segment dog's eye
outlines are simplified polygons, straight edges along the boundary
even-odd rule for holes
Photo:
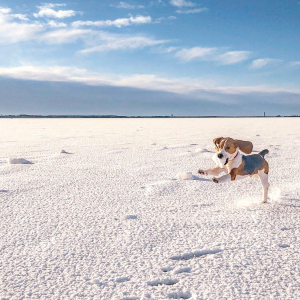
[[[225,148],[228,150],[231,148],[229,146]]]

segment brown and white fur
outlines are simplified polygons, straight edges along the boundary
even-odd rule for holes
[[[199,169],[198,173],[206,175],[219,176],[222,172],[227,174],[217,178],[213,177],[212,181],[216,183],[222,183],[245,178],[251,176],[260,179],[264,191],[263,196],[263,202],[266,203],[267,201],[269,184],[268,179],[269,166],[264,156],[270,152],[266,149],[257,154],[249,155],[242,155],[239,150],[246,154],[251,154],[254,145],[248,141],[236,140],[229,137],[224,138],[220,137],[213,140],[217,152],[213,157],[213,159],[217,165],[214,169],[203,170]]]

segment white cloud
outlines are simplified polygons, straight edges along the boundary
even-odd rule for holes
[[[181,10],[176,10],[176,13],[183,14],[189,14],[198,13],[209,10],[206,8],[199,8],[197,9]]]
[[[39,12],[33,14],[35,18],[46,17],[63,18],[75,16],[77,12],[76,12],[73,10],[59,10],[57,11],[53,9],[53,7],[60,6],[65,6],[65,4],[55,4],[47,3],[49,4],[45,4],[42,6],[38,6],[39,10]]]
[[[300,66],[300,61],[294,61],[289,63],[291,64],[289,65],[294,66]]]
[[[129,4],[126,2],[121,2],[117,5],[110,5],[113,6],[117,8],[124,9],[134,9],[136,8],[141,9],[139,8],[144,8],[144,6],[142,5],[133,5]]]
[[[74,43],[80,40],[84,41],[87,45],[94,44],[95,46],[79,51],[79,53],[86,54],[96,52],[100,52],[114,50],[129,50],[138,49],[164,44],[170,41],[164,40],[156,40],[148,37],[140,36],[129,36],[118,34],[113,34],[106,32],[87,29],[59,29],[57,30],[49,31],[40,36],[38,39],[49,44],[53,44]]]
[[[12,10],[9,8],[5,8],[0,6],[0,14],[5,14],[12,18],[14,18],[19,19],[23,21],[27,21],[29,20],[26,14],[10,14]]]
[[[251,52],[249,51],[230,51],[220,55],[215,59],[220,62],[224,65],[239,63],[239,62],[247,60],[251,54]]]
[[[99,39],[102,43],[99,45],[80,51],[80,53],[85,54],[96,52],[100,52],[112,50],[126,50],[139,49],[152,46],[160,45],[169,42],[166,40],[157,40],[150,38],[142,36],[131,36],[115,35],[104,32],[99,32]]]
[[[13,21],[16,15],[11,15],[7,13],[4,14],[0,12],[0,44],[5,44],[16,43],[22,41],[30,40],[36,38],[38,34],[44,30],[43,24],[35,23],[30,24],[26,23],[20,23]]]
[[[19,20],[25,21],[29,21],[29,19],[26,14],[12,14],[11,16],[14,18],[21,19]]]
[[[142,24],[151,23],[152,21],[151,17],[149,16],[135,16],[137,17],[121,18],[115,20],[95,21],[76,21],[72,23],[73,28],[74,27],[87,26],[92,26],[105,27],[114,26],[120,28],[124,26],[128,26],[136,24]]]
[[[96,37],[97,33],[97,32],[92,30],[76,29],[61,29],[52,31],[45,33],[39,37],[40,40],[45,42],[49,44],[58,44],[69,43],[73,43],[79,40],[79,39],[84,40],[91,40],[93,36]]]
[[[151,22],[156,24],[159,23],[160,23],[165,20],[171,20],[178,19],[174,16],[170,16],[168,17],[164,18],[166,17],[161,17],[157,18],[155,21]]]
[[[243,61],[248,59],[251,53],[250,51],[231,51],[221,54],[220,54],[222,49],[215,47],[208,48],[204,47],[194,47],[192,48],[184,48],[176,52],[175,57],[179,58],[183,61],[189,62],[190,61],[198,58],[205,61],[213,61],[218,62],[224,65],[233,64]]]
[[[57,22],[53,20],[50,20],[48,23],[49,26],[55,28],[63,27],[67,27],[67,24],[63,22]]]
[[[134,74],[129,76],[115,75],[109,75],[97,73],[91,73],[86,70],[72,67],[56,66],[19,66],[21,67],[4,68],[0,68],[0,76],[10,77],[18,79],[42,81],[78,82],[96,86],[107,85],[125,87],[141,88],[142,89],[164,91],[180,94],[185,94],[194,95],[203,92],[212,92],[220,94],[218,95],[226,94],[230,95],[234,94],[239,95],[250,93],[266,93],[287,92],[300,94],[300,90],[293,90],[278,88],[274,88],[263,86],[219,86],[209,80],[201,78],[167,78],[159,77],[153,74]],[[222,97],[217,99],[210,98],[211,101],[223,102]]]
[[[263,67],[272,63],[279,62],[282,60],[267,58],[263,58],[261,59],[257,59],[252,62],[250,66],[251,69],[259,69]]]
[[[172,47],[167,48],[165,52],[169,53],[177,50],[178,48],[179,47],[170,46]]]
[[[189,61],[196,58],[203,58],[210,55],[214,54],[217,49],[218,48],[212,48],[198,47],[194,47],[189,49],[185,48],[179,51],[175,54],[175,56],[180,58],[180,59],[188,62]]]
[[[192,2],[184,0],[171,0],[170,3],[172,5],[178,7],[192,7],[196,6],[196,4]]]
[[[0,13],[5,14],[7,14],[11,12],[11,9],[9,8],[5,8],[0,6]]]
[[[86,71],[85,69],[81,69],[69,67],[64,67],[56,66],[52,67],[46,66],[19,66],[21,67],[4,68],[0,68],[0,75],[18,79],[30,80],[47,81],[72,81],[72,76],[82,76]]]

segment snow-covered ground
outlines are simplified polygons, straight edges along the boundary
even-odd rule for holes
[[[0,293],[1,299],[161,299],[300,299],[300,181],[299,176],[300,118],[243,119],[0,119]],[[269,148],[270,155],[266,157],[270,165],[270,198],[268,204],[261,204],[262,190],[259,180],[253,178],[218,185],[197,174],[198,168],[214,167],[211,157],[214,152],[212,139],[219,136],[228,136],[254,142],[254,152]]]

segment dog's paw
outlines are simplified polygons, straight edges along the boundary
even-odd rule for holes
[[[212,179],[213,182],[218,183],[219,183],[218,179],[214,177]]]
[[[198,173],[203,175],[207,175],[205,171],[201,169],[200,170],[199,168]]]

